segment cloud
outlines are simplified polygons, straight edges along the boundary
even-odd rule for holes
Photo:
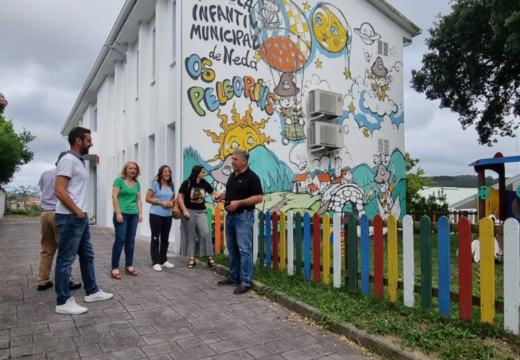
[[[395,144],[389,143],[390,150],[395,149],[404,135],[404,123],[397,125],[392,122],[389,116],[384,117],[379,129],[374,130],[371,135],[366,136],[364,132],[365,127],[360,125],[351,112],[348,117],[344,119],[342,125],[344,129],[346,147],[342,150],[347,160],[342,166],[353,166],[362,163],[366,163],[370,166],[372,166],[373,155],[378,153],[378,143],[375,139],[383,138],[384,139],[397,139]],[[356,144],[354,147],[347,144]],[[348,160],[350,158],[350,164]]]
[[[370,90],[363,93],[363,106],[371,111],[371,112],[380,116],[390,115],[391,114],[397,112],[397,106],[387,95],[382,102],[377,96],[375,92]]]
[[[305,81],[304,88],[302,91],[302,95],[304,96],[308,93],[307,92],[315,89],[319,89],[329,91],[331,91],[330,85],[327,80],[322,80],[319,75],[315,74],[313,74],[310,80]]]
[[[57,0],[35,1],[2,1],[2,20],[0,24],[0,33],[10,35],[2,38],[2,50],[0,54],[0,90],[10,102],[5,112],[5,117],[12,120],[17,133],[25,128],[37,137],[28,147],[35,153],[33,161],[15,174],[13,185],[36,184],[42,172],[53,167],[58,153],[68,147],[67,142],[60,136],[60,131],[124,3],[124,0],[99,0],[79,1]]]

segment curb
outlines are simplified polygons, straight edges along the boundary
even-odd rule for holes
[[[378,337],[374,336],[345,323],[338,323],[330,327],[331,331],[344,336],[351,341],[387,359],[404,360],[426,360],[430,358],[404,350],[393,344]],[[273,300],[277,303],[286,308],[303,316],[311,319],[319,324],[324,324],[323,316],[321,316],[319,310],[309,305],[291,297],[287,296],[281,292],[275,291]],[[259,281],[253,280],[252,282],[255,291],[262,295],[266,295],[265,285]],[[227,277],[229,273],[229,268],[219,264],[213,269],[217,274]],[[206,264],[202,261],[202,266],[207,268]]]

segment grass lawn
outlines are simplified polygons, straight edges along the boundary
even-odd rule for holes
[[[416,294],[416,306],[412,308],[404,307],[402,291],[399,291],[399,299],[397,304],[389,303],[386,289],[383,300],[379,300],[373,297],[373,285],[371,289],[371,296],[347,293],[344,278],[342,287],[338,289],[321,283],[317,284],[311,281],[305,281],[303,277],[289,276],[283,273],[260,268],[255,264],[254,279],[266,284],[266,295],[272,295],[277,290],[315,307],[320,310],[325,326],[340,322],[346,322],[371,334],[388,338],[402,347],[421,351],[442,359],[520,359],[520,337],[506,333],[503,329],[503,314],[497,314],[494,328],[480,324],[480,309],[473,306],[473,322],[464,322],[458,319],[458,303],[451,302],[451,317],[446,317],[438,314],[438,300],[433,298],[433,310],[428,312],[419,309],[420,296]],[[456,234],[451,236],[451,290],[458,293],[458,259],[456,255],[458,239]],[[503,264],[495,264],[496,300],[503,300]],[[432,233],[431,241],[433,265],[433,286],[437,288],[437,235]],[[416,234],[414,243],[416,268],[415,272],[416,284],[420,284],[420,235]],[[473,294],[479,297],[479,264],[473,264]],[[402,281],[402,243],[399,243],[399,276]],[[228,266],[228,260],[224,255],[215,257],[218,263]],[[371,272],[373,275],[373,254],[371,250]],[[386,278],[387,265],[385,258],[384,272]]]
[[[6,208],[5,215],[6,216],[12,216],[33,217],[39,217],[41,214],[41,210],[38,208],[18,209],[12,209]]]

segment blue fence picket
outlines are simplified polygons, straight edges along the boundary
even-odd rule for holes
[[[451,313],[450,308],[451,305],[450,294],[450,226],[448,218],[442,215],[438,222],[438,271],[439,293],[439,312],[443,315],[449,317]]]
[[[307,212],[304,215],[304,274],[306,280],[310,280],[311,276],[310,272],[311,268],[311,235],[310,220],[310,216]]]

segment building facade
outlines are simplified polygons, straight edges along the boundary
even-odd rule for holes
[[[250,151],[250,166],[260,176],[266,197],[260,208],[287,211],[352,211],[358,214],[404,217],[405,205],[403,49],[421,31],[384,0],[319,1],[265,0],[250,1],[242,0],[219,1],[127,0],[62,130],[64,136],[73,127],[79,125],[92,129],[94,146],[89,157],[92,214],[100,225],[112,226],[111,190],[113,181],[126,161],[133,160],[140,164],[142,185],[145,189],[163,163],[172,167],[175,184],[179,185],[194,165],[203,165],[207,173],[207,180],[222,192],[230,172],[230,156],[236,148]],[[140,235],[149,236],[149,227],[146,220],[139,228]],[[178,239],[178,223],[172,229]]]

